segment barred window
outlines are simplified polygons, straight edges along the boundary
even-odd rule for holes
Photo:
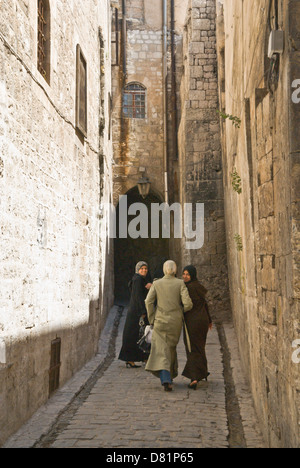
[[[38,0],[38,40],[37,63],[39,71],[48,83],[50,82],[50,11],[49,0]]]
[[[123,95],[123,113],[124,117],[130,118],[143,119],[146,117],[146,88],[140,84],[136,83],[130,83],[124,88]]]

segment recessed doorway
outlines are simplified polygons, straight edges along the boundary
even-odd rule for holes
[[[168,259],[169,255],[169,239],[157,238],[151,238],[151,204],[156,203],[161,204],[163,201],[155,194],[151,191],[145,200],[140,196],[137,186],[126,193],[128,210],[133,203],[143,203],[148,208],[148,239],[140,238],[134,239],[128,236],[124,239],[118,237],[118,227],[117,230],[117,236],[114,242],[114,262],[115,284],[115,304],[122,305],[126,305],[129,301],[130,296],[128,284],[135,272],[135,265],[142,260],[148,263],[151,279],[153,279],[156,271],[161,265],[164,260]],[[119,220],[119,204],[116,210],[116,219]],[[128,226],[130,222],[136,216],[128,216]]]

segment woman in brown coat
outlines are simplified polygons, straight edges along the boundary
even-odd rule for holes
[[[182,277],[188,289],[193,304],[193,308],[185,314],[185,320],[188,332],[190,343],[190,352],[188,347],[186,333],[184,336],[184,340],[186,348],[187,358],[187,362],[182,374],[184,376],[192,380],[188,387],[196,390],[198,381],[208,378],[209,373],[207,367],[207,360],[205,351],[206,341],[208,330],[212,328],[212,321],[208,310],[208,306],[205,298],[207,291],[199,282],[197,279],[197,272],[195,267],[191,265],[184,268]]]

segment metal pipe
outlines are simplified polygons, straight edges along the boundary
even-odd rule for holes
[[[165,203],[168,203],[169,199],[168,190],[168,166],[167,143],[167,0],[162,0],[162,23],[163,57],[163,61],[162,65],[163,71],[163,124],[163,148],[164,170],[164,183]]]
[[[127,65],[126,54],[127,50],[126,49],[127,37],[127,33],[126,14],[126,0],[122,0],[122,44],[123,48],[122,52],[123,58],[123,78],[125,82],[125,80],[127,73]]]
[[[176,63],[175,40],[175,4],[174,0],[171,0],[171,63],[171,67],[172,71],[171,82],[172,90],[171,94],[172,104],[172,127],[173,149],[173,159],[178,160],[178,150],[177,129],[178,125],[177,116],[177,101],[176,78]]]
[[[115,8],[115,32],[116,50],[116,64],[118,67],[119,63],[119,12],[118,8]]]

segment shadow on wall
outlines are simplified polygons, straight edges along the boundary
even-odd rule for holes
[[[34,327],[28,331],[28,335],[23,339],[6,345],[6,364],[0,364],[0,447],[40,408],[57,389],[63,385],[91,359],[97,354],[100,334],[105,324],[106,316],[112,304],[112,290],[110,294],[111,303],[104,304],[102,311],[100,305],[102,301],[98,299],[90,302],[89,307],[89,315],[86,322],[76,327],[71,325],[66,328],[54,329],[48,333],[37,334]]]

